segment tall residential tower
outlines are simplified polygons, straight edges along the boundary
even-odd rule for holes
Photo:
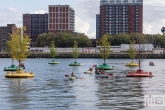
[[[75,31],[75,12],[73,8],[71,6],[67,5],[49,5],[49,10],[48,8],[49,15],[48,19],[49,21],[48,28],[49,32],[53,32],[55,33],[63,31],[73,31],[71,32]]]
[[[101,37],[103,35],[107,33],[110,34],[118,34],[123,32],[128,33],[134,32],[139,33],[143,33],[143,0],[101,0],[100,3],[100,12],[99,16],[97,13],[96,18],[96,37],[97,39]]]
[[[32,47],[33,45],[33,44],[36,40],[39,34],[46,33],[48,33],[48,14],[46,13],[44,14],[23,14],[23,26],[26,26],[26,33],[29,34],[30,38],[32,39],[31,44]]]

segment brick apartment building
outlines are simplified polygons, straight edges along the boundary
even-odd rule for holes
[[[0,51],[2,51],[6,49],[6,41],[9,40],[10,36],[9,34],[13,34],[14,32],[14,30],[15,32],[17,28],[15,24],[7,24],[7,26],[0,26]]]
[[[96,17],[96,37],[97,39],[101,37],[103,35],[107,33],[110,34],[118,34],[123,32],[128,33],[134,32],[139,33],[143,33],[143,0],[101,0],[100,3],[100,14],[97,14]]]
[[[49,5],[49,10],[48,8],[49,15],[48,20],[49,18],[48,28],[49,32],[53,32],[55,33],[63,31],[70,31],[74,32],[75,30],[75,12],[73,8],[71,6],[67,5]]]
[[[32,39],[31,43],[32,47],[34,44],[33,44],[36,40],[39,34],[46,33],[48,33],[48,14],[46,13],[44,14],[23,14],[23,26],[26,26],[26,33],[29,34],[30,38]]]

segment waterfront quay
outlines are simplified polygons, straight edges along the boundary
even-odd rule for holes
[[[30,52],[30,56],[29,54],[28,58],[51,58],[50,53],[46,52]],[[140,55],[144,57],[144,58],[153,59],[163,59],[165,58],[165,54],[154,54],[151,52],[146,52]],[[128,59],[130,58],[127,52],[111,52],[108,58],[123,58]],[[99,52],[95,53],[94,52],[92,53],[86,53],[80,52],[79,58],[101,58],[101,57]],[[57,52],[56,58],[72,58],[72,52]],[[5,52],[1,52],[0,54],[0,58],[10,58],[10,57],[9,53]]]

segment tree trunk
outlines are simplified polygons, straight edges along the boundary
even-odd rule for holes
[[[20,69],[20,59],[19,61],[19,71]]]
[[[12,65],[14,65],[14,62],[12,57]]]

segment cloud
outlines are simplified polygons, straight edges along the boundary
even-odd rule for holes
[[[17,24],[18,27],[18,25],[21,26],[22,24],[22,12],[19,10],[15,8],[11,7],[10,7],[6,9],[0,9],[0,26],[6,26],[8,24]]]
[[[90,26],[89,22],[86,21],[76,16],[75,23],[75,28],[76,32],[80,32],[85,34],[86,35],[90,38],[95,38],[96,34],[95,35],[96,32],[89,33],[91,32],[89,32],[90,28]]]
[[[164,25],[165,27],[165,14],[163,14],[165,11],[164,7],[165,3],[165,1],[152,0],[152,2],[149,0],[145,0],[144,3],[143,7],[144,9],[143,13],[144,17],[143,31],[144,33],[153,34],[161,33],[161,29]]]
[[[156,20],[152,22],[144,22],[144,31],[142,31],[146,34],[159,34],[157,33],[162,34],[161,32],[161,28],[165,26],[165,19],[161,19],[163,20]]]
[[[89,21],[93,21],[94,20],[95,22],[96,14],[98,14],[100,9],[99,10],[99,6],[100,0],[77,0],[77,5],[76,14],[77,16],[84,17],[84,19],[88,20]]]
[[[43,14],[48,13],[46,11],[42,10],[37,10],[39,11],[34,11],[31,13],[36,14]]]

